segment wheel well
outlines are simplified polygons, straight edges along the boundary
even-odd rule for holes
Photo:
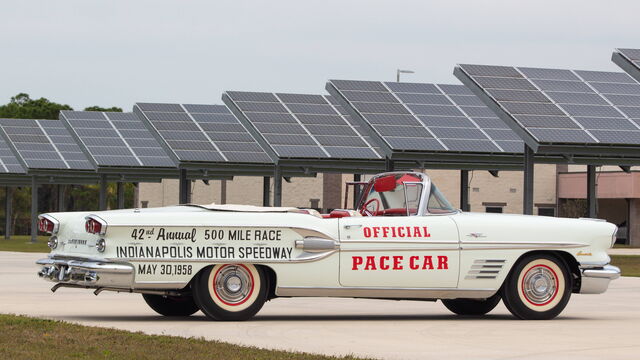
[[[531,255],[540,254],[545,254],[552,255],[558,258],[563,261],[569,270],[572,281],[572,292],[576,293],[579,292],[581,284],[581,277],[579,265],[576,259],[572,255],[567,252],[558,250],[536,250],[534,251],[530,251],[523,254],[518,258],[514,265],[518,263],[523,257]]]
[[[275,271],[271,268],[267,266],[263,265],[257,265],[264,271],[266,278],[267,276],[269,286],[268,293],[268,300],[278,297],[277,296],[275,292],[277,284],[277,277]]]

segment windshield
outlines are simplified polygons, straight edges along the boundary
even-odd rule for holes
[[[419,205],[423,186],[421,177],[411,174],[395,174],[378,178],[367,188],[360,206],[359,210],[363,215],[372,216],[403,216],[416,215]]]
[[[429,213],[436,214],[449,213],[457,211],[448,201],[436,186],[432,182],[430,194],[427,205],[427,209]]]

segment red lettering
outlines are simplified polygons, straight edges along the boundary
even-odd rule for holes
[[[416,264],[416,261],[420,258],[417,256],[411,256],[410,259],[410,266],[409,264],[410,269],[415,270],[417,270],[419,267],[420,266]]]
[[[373,236],[377,238],[379,237],[379,235],[380,227],[373,227]]]
[[[403,256],[393,256],[393,270],[402,270],[403,268],[401,262],[403,258]]]
[[[383,238],[384,236],[385,238],[388,237],[389,227],[382,227]]]
[[[396,233],[396,229],[395,227],[391,227],[392,235],[392,237],[397,237]]]
[[[375,257],[373,256],[367,256],[367,258],[364,270],[377,270],[376,266],[375,265]]]
[[[438,269],[448,269],[448,257],[446,256],[438,256]]]
[[[413,227],[413,237],[420,237],[422,236],[420,232],[420,228],[418,227]]]
[[[428,231],[428,227],[424,226],[423,228],[424,234],[423,236],[425,237],[429,237],[431,236],[429,232]]]
[[[432,260],[432,256],[424,256],[424,259],[422,267],[423,271],[425,269],[430,269],[428,270],[434,269],[433,263]]]
[[[388,259],[389,261],[389,256],[381,256],[380,258],[380,262],[379,266],[381,270],[387,270],[389,269],[389,265],[387,263]]]
[[[364,237],[368,238],[371,237],[371,229],[368,227],[364,227],[363,231]]]
[[[359,256],[353,256],[352,259],[352,270],[358,270],[358,266],[363,264],[363,258]]]
[[[403,229],[403,227],[399,227],[397,230],[398,236],[401,237],[405,237],[404,227]]]

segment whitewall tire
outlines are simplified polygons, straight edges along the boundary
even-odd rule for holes
[[[226,320],[237,321],[246,320],[252,317],[260,310],[267,298],[269,284],[263,270],[251,264],[220,264],[202,270],[196,277],[192,286],[195,300],[201,311],[214,320]]]
[[[564,261],[551,255],[545,254],[530,255],[523,258],[516,264],[505,281],[502,293],[503,301],[505,305],[513,315],[521,319],[536,320],[552,319],[561,313],[567,304],[571,295],[572,284],[569,270]]]

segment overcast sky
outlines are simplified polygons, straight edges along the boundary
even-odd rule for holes
[[[639,1],[541,1],[463,1],[320,1],[298,0],[245,1],[239,0],[179,1],[15,0],[0,2],[0,104],[20,92],[69,104],[77,110],[91,105],[120,106],[129,112],[135,102],[219,103],[223,91],[232,90],[322,93],[327,79],[395,80],[396,68],[412,69],[417,73],[403,76],[405,81],[459,83],[451,73],[456,62],[620,71],[609,59],[615,47],[640,47]]]

